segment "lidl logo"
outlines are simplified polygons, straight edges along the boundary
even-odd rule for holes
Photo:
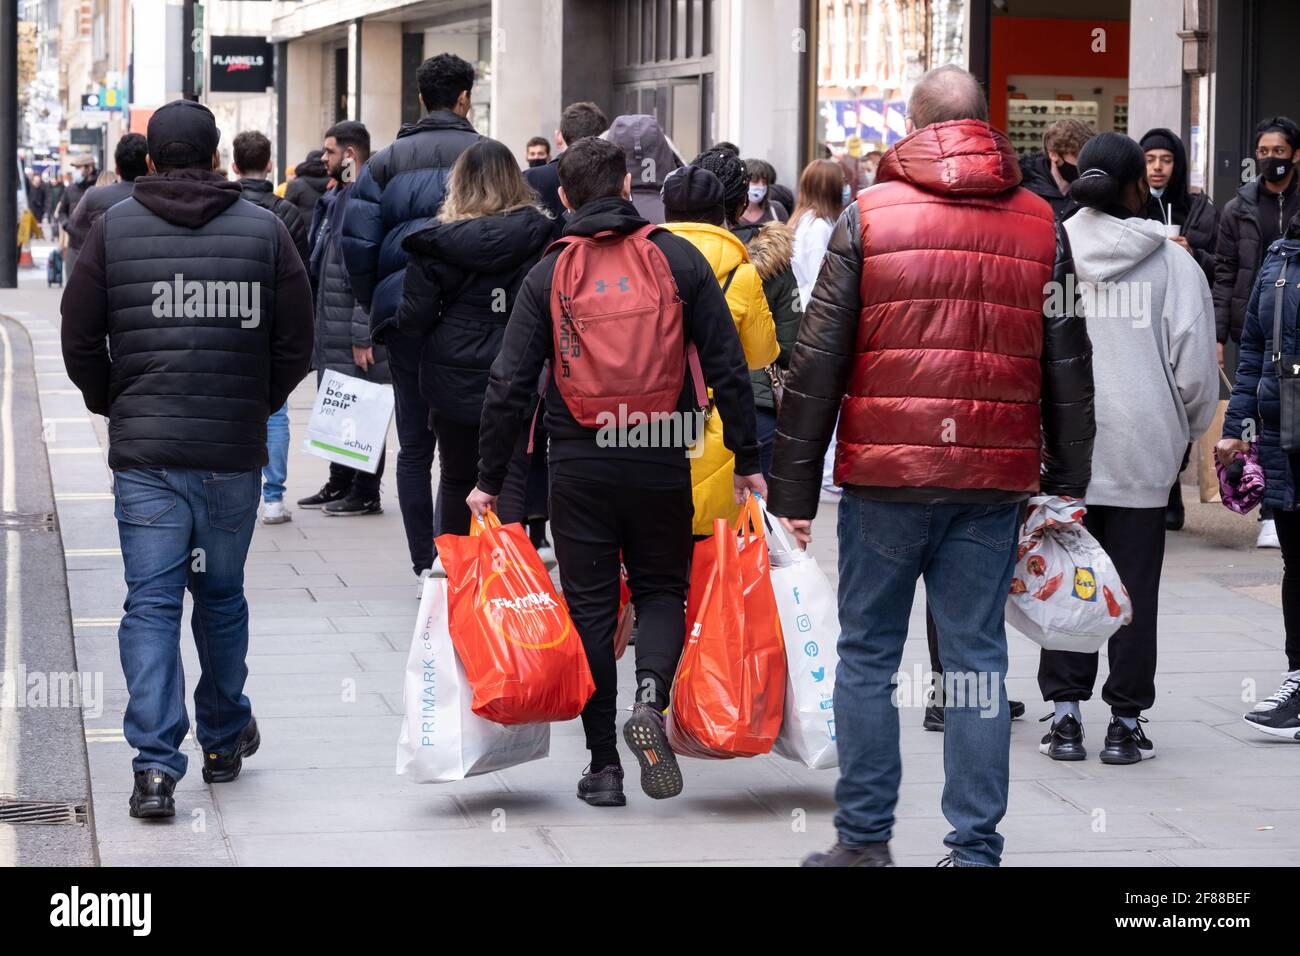
[[[1073,593],[1075,597],[1085,601],[1095,602],[1097,594],[1097,585],[1094,571],[1089,567],[1077,567],[1074,578]]]

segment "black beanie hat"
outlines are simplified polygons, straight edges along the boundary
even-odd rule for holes
[[[200,103],[187,100],[174,100],[155,111],[149,120],[147,128],[148,151],[155,165],[178,167],[200,165],[210,160],[218,145],[220,134],[211,111]]]
[[[672,172],[665,181],[661,193],[665,210],[686,214],[710,213],[722,210],[725,196],[722,183],[714,174],[698,166],[687,165]]]
[[[1176,154],[1180,151],[1168,134],[1165,129],[1153,129],[1144,135],[1140,141],[1140,145],[1143,151],[1158,149],[1167,150]]]

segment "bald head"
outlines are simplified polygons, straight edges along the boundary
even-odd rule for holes
[[[923,75],[912,92],[908,106],[908,113],[915,129],[942,122],[964,119],[988,120],[988,107],[986,98],[978,80],[970,73],[956,66],[948,65],[930,70]]]

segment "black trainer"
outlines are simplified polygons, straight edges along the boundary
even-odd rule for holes
[[[326,505],[323,510],[327,516],[339,516],[344,517],[382,514],[383,509],[378,497],[367,500],[359,494],[349,492],[347,496],[342,499]]]
[[[1273,704],[1270,709],[1262,710],[1256,709],[1244,715],[1244,720],[1261,732],[1273,736],[1300,742],[1300,684],[1288,674],[1288,679],[1278,693],[1264,702]]]
[[[888,842],[871,843],[861,847],[848,847],[838,842],[829,851],[810,854],[801,863],[801,867],[893,867],[894,863],[891,856]]]
[[[584,771],[577,788],[577,796],[591,806],[603,807],[624,806],[626,802],[623,786],[624,772],[620,765],[609,765],[596,772],[592,772],[589,767]]]
[[[625,741],[637,758],[641,768],[641,787],[648,796],[657,799],[671,798],[680,794],[683,788],[683,779],[676,758],[668,742],[664,727],[664,716],[650,704],[636,703],[632,714],[625,723],[623,730]]]
[[[260,735],[255,718],[250,716],[250,721],[241,732],[233,752],[226,755],[205,751],[204,755],[202,775],[206,783],[222,783],[234,781],[241,772],[243,759],[255,755],[260,745]]]
[[[1040,752],[1056,760],[1069,761],[1077,761],[1086,759],[1086,751],[1083,745],[1084,733],[1081,724],[1071,715],[1067,715],[1059,721],[1053,722],[1048,733],[1043,737],[1039,747]],[[1050,720],[1055,714],[1047,714],[1040,722]]]
[[[316,494],[297,500],[297,507],[308,509],[321,509],[326,505],[343,499],[349,493],[347,488],[337,488],[327,483]]]
[[[1119,765],[1134,764],[1155,756],[1153,743],[1147,738],[1141,726],[1147,720],[1139,715],[1135,727],[1131,730],[1117,717],[1113,717],[1108,727],[1105,742],[1099,756],[1102,763]]]
[[[133,791],[129,800],[129,815],[134,818],[146,819],[175,817],[174,789],[178,781],[165,771],[156,770],[135,771]]]
[[[944,706],[939,701],[926,706],[923,718],[923,729],[929,731],[944,732]],[[1026,708],[1022,701],[1010,700],[1008,702],[1011,720],[1015,720],[1023,717]],[[943,695],[940,688],[936,693],[936,701]]]

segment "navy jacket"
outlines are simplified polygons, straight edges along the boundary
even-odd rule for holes
[[[462,152],[481,137],[471,124],[454,112],[434,111],[416,123],[403,125],[394,142],[370,158],[356,179],[342,226],[342,252],[356,300],[369,315],[373,341],[381,343],[387,330],[396,325],[408,255],[401,244],[409,234],[424,226],[438,213],[445,195],[451,167]]]
[[[1283,239],[1272,244],[1255,278],[1242,325],[1238,366],[1221,437],[1240,439],[1247,433],[1247,422],[1255,422],[1253,431],[1259,442],[1259,456],[1266,480],[1264,505],[1275,509],[1292,510],[1296,507],[1295,486],[1290,456],[1280,446],[1280,406],[1277,373],[1271,360],[1276,286],[1284,257],[1290,260],[1287,269],[1287,283],[1284,292],[1281,352],[1291,355],[1300,353],[1300,331],[1297,321],[1300,316],[1300,239]]]

